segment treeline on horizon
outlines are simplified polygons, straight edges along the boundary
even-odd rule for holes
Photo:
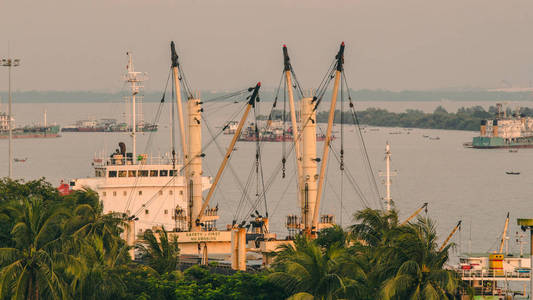
[[[455,101],[522,101],[533,100],[533,96],[531,92],[509,92],[478,90],[409,90],[399,91],[360,89],[362,90],[350,90],[350,94],[354,100],[363,101],[440,101],[444,100]],[[112,102],[121,101],[123,97],[128,95],[126,91],[118,92],[67,91],[17,91],[12,94],[16,102],[45,103],[65,103],[88,102]],[[144,93],[144,102],[156,102],[160,101],[163,93],[162,91],[148,91]],[[206,100],[217,97],[218,98],[230,93],[234,91],[201,91],[202,99]],[[275,91],[263,88],[261,92],[261,97],[263,101],[272,101],[275,96]],[[2,91],[0,94],[1,99],[8,99],[7,91]],[[329,92],[324,96],[324,100],[329,100],[331,93]],[[170,97],[170,91],[167,91],[167,102]]]
[[[479,130],[481,119],[491,119],[495,117],[497,110],[495,106],[490,106],[487,111],[482,106],[464,107],[458,109],[455,113],[446,111],[442,106],[438,106],[432,113],[427,113],[420,110],[409,109],[404,112],[399,113],[391,112],[385,109],[377,108],[368,108],[365,110],[356,112],[357,119],[361,125],[365,125],[387,127],[395,127],[454,130],[464,130],[475,131]],[[341,110],[335,110],[335,116],[334,123],[355,124],[354,116],[350,110],[345,111],[341,114]],[[326,123],[328,119],[328,112],[324,111],[317,112],[317,123]],[[529,117],[533,116],[533,109],[529,108],[521,108],[520,114]],[[276,120],[282,119],[282,112],[278,110],[274,110],[271,117]],[[290,114],[286,113],[286,120],[290,120]],[[512,111],[507,108],[507,115],[511,115]],[[268,116],[262,116],[258,119],[266,119]]]

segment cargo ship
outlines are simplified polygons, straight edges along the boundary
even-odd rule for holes
[[[473,138],[472,143],[470,147],[480,149],[511,148],[533,148],[533,119],[520,114],[518,110],[509,117],[502,109],[502,104],[497,104],[497,111],[496,118],[492,120],[481,120],[480,131],[480,135]]]
[[[288,126],[284,126],[282,121],[273,121],[268,127],[266,123],[261,125],[262,121],[258,121],[257,125],[258,129],[258,133],[255,132],[256,123],[252,123],[244,129],[239,137],[238,141],[248,141],[253,142],[258,140],[265,142],[288,142],[293,141],[293,132],[292,127]],[[316,141],[325,141],[325,135],[323,134],[316,134]],[[225,131],[230,131],[232,127],[228,127]]]
[[[101,119],[97,120],[79,120],[74,124],[66,126],[61,129],[62,132],[127,132],[131,131],[131,126],[124,122],[119,123],[116,119]],[[142,121],[137,122],[136,131],[139,132],[152,132],[157,131],[159,125],[149,123]]]
[[[60,127],[57,125],[47,125],[46,122],[42,125],[28,125],[21,127],[13,128],[12,133],[12,137],[17,139],[24,138],[48,138],[59,137]],[[9,139],[9,118],[8,113],[0,112],[0,139]]]

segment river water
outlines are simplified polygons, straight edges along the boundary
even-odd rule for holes
[[[441,241],[445,239],[459,219],[463,220],[462,230],[452,239],[457,243],[456,254],[464,251],[483,252],[494,250],[503,228],[506,213],[511,212],[509,251],[518,252],[520,247],[515,241],[516,232],[521,233],[515,222],[518,217],[533,217],[532,185],[533,167],[533,149],[521,149],[516,154],[504,150],[479,150],[463,148],[462,143],[470,141],[477,132],[419,129],[367,128],[362,133],[373,172],[377,179],[380,196],[375,192],[358,133],[352,125],[344,128],[345,170],[343,176],[334,154],[330,155],[325,191],[321,213],[336,214],[336,221],[344,226],[351,224],[353,212],[366,206],[381,207],[384,188],[379,172],[385,168],[384,151],[386,141],[390,142],[392,151],[392,169],[396,171],[392,187],[393,198],[403,220],[425,202],[429,203],[428,215],[435,220]],[[27,163],[14,163],[14,177],[27,180],[44,177],[57,186],[61,180],[92,175],[91,161],[95,153],[114,151],[119,141],[131,142],[125,133],[63,133],[62,138],[14,140],[15,158],[28,158]],[[252,178],[247,190],[251,202],[255,201],[256,192],[262,183],[256,184],[254,172],[255,143],[239,142],[230,162],[231,168],[226,171],[212,202],[220,207],[219,229],[236,217],[239,221],[251,211],[247,198],[240,205],[242,192],[239,183],[246,186],[247,178]],[[285,179],[279,172],[284,143],[263,143],[262,157],[265,186],[269,186],[267,194],[267,207],[271,220],[271,230],[282,235],[288,234],[284,225],[286,214],[298,214],[294,176],[294,157],[288,155]],[[42,122],[42,113],[46,108],[48,122],[66,125],[80,119],[93,118],[122,118],[124,103],[61,103],[40,104],[24,103],[13,106],[17,125]],[[451,111],[463,106],[481,105],[486,108],[494,102],[358,102],[358,108],[379,107],[397,111],[413,108],[431,111],[440,105]],[[160,130],[153,135],[153,142],[147,147],[148,134],[139,134],[137,151],[160,155],[170,151],[169,108],[164,107],[160,120]],[[205,113],[211,130],[215,132],[241,108],[241,104],[223,103],[212,103],[205,106]],[[221,151],[229,144],[231,136],[222,134],[205,151],[204,171],[213,177],[222,159]],[[0,140],[0,168],[2,176],[7,175],[7,140]],[[144,103],[145,120],[152,120],[158,107],[157,103]],[[341,129],[335,125],[334,149],[339,153]],[[266,114],[271,107],[267,101],[257,110]],[[204,145],[212,139],[205,127],[203,134]],[[505,171],[520,171],[520,176],[506,175]],[[264,214],[265,204],[261,201],[257,207]],[[284,153],[291,153],[291,145],[287,142]],[[349,176],[362,192],[356,193]],[[322,143],[318,143],[317,153],[322,153]],[[533,103],[521,103],[531,107]],[[441,138],[436,140],[424,136]]]

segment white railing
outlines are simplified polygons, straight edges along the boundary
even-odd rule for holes
[[[477,270],[469,269],[471,270],[456,269],[456,272],[461,275],[462,278],[486,278],[503,279],[507,278],[512,279],[517,278],[530,279],[530,270],[517,271],[489,270]]]

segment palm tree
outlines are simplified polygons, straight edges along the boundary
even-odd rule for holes
[[[298,236],[294,241],[294,245],[288,244],[281,246],[280,251],[277,256],[274,267],[275,272],[269,275],[274,282],[284,287],[289,293],[293,294],[293,299],[304,299],[310,295],[314,296],[317,299],[334,299],[346,293],[346,283],[340,272],[340,266],[343,261],[342,258],[345,253],[344,248],[336,244],[326,249],[322,249],[317,243],[303,236]]]
[[[457,274],[453,271],[444,269],[444,265],[448,258],[448,250],[453,245],[449,245],[441,251],[438,250],[437,240],[437,236],[434,223],[430,219],[419,217],[417,222],[408,225],[402,229],[403,233],[399,234],[393,243],[394,255],[388,255],[386,259],[399,264],[394,276],[383,283],[383,287],[381,293],[383,299],[422,299],[426,300],[449,299],[456,291],[460,284],[460,280]]]
[[[177,269],[179,262],[179,248],[176,234],[169,239],[167,231],[163,227],[154,233],[152,230],[146,230],[143,235],[143,240],[135,246],[140,251],[142,259],[146,259],[148,261],[148,265],[158,272],[160,274],[171,272]]]
[[[350,232],[355,239],[369,246],[376,247],[385,244],[390,236],[395,234],[395,231],[398,227],[398,214],[394,209],[389,212],[367,208],[354,213],[354,219],[360,223],[350,226]]]
[[[71,272],[75,275],[70,286],[76,299],[108,299],[115,295],[120,295],[127,288],[118,273],[118,268],[125,265],[131,261],[128,254],[129,247],[121,240],[117,240],[111,245],[106,246],[102,237],[98,235],[92,235],[84,238],[80,250],[80,259],[83,266],[81,272]]]
[[[6,298],[10,296],[17,299],[38,299],[43,295],[48,295],[55,299],[66,298],[68,294],[64,281],[57,267],[69,257],[56,252],[61,235],[62,224],[67,214],[60,210],[52,212],[46,208],[42,199],[38,197],[30,197],[22,200],[20,214],[11,232],[14,243],[13,247],[0,248],[0,298]]]

